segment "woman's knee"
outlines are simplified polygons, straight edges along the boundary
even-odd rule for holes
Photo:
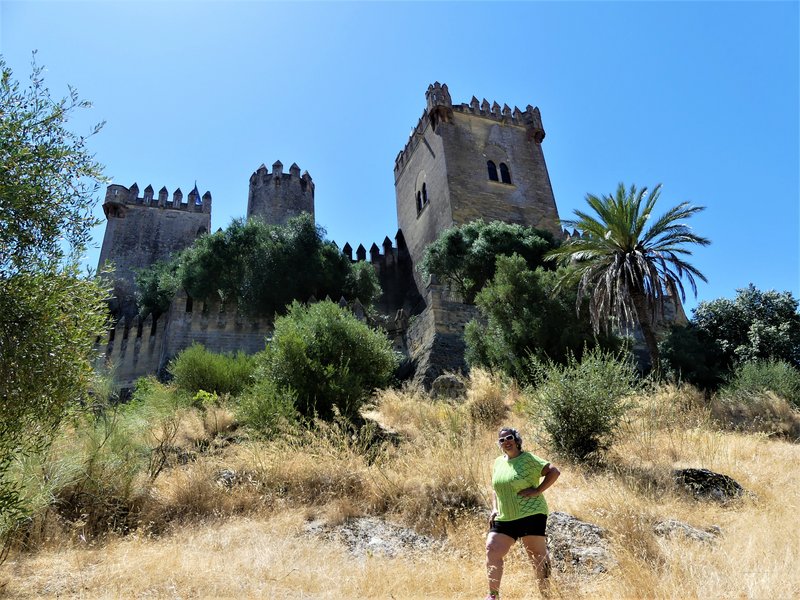
[[[496,541],[497,540],[488,540],[486,544],[486,552],[487,558],[501,559],[505,556],[508,551],[507,545]]]

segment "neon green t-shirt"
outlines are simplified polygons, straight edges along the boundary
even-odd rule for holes
[[[523,452],[518,456],[510,460],[504,455],[497,458],[493,465],[492,485],[497,497],[498,513],[495,520],[502,521],[510,521],[537,514],[548,514],[549,510],[543,494],[533,497],[525,497],[518,495],[519,491],[526,488],[538,486],[542,478],[541,473],[543,468],[550,463],[528,452]]]

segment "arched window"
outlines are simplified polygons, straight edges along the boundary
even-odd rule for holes
[[[509,170],[505,163],[500,163],[500,169],[501,181],[510,185],[511,181]]]
[[[497,167],[493,161],[489,160],[487,163],[488,172],[489,180],[494,181],[498,181]]]
[[[422,190],[422,202],[423,206],[427,204],[428,202],[428,197],[427,192],[426,185],[427,184],[423,183]]]
[[[422,209],[422,197],[421,192],[417,192],[416,197],[416,207],[418,214]]]

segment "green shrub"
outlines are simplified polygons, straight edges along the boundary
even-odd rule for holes
[[[636,391],[639,384],[636,369],[632,360],[598,349],[586,351],[580,363],[573,357],[569,357],[565,366],[531,361],[531,379],[539,383],[530,393],[531,401],[526,405],[528,415],[532,420],[540,422],[551,439],[554,450],[563,455],[581,461],[608,448],[613,440],[621,418],[628,408],[627,397]]]
[[[609,334],[594,335],[586,311],[580,316],[576,314],[576,293],[575,289],[557,288],[557,281],[566,272],[563,268],[556,272],[541,269],[531,270],[521,256],[515,254],[511,256],[497,256],[495,275],[481,290],[474,299],[482,317],[468,323],[465,330],[466,356],[468,365],[499,369],[525,384],[527,372],[525,365],[528,356],[532,355],[540,360],[550,359],[563,364],[568,355],[580,355],[586,347],[600,345],[605,348],[619,347],[618,340]]]
[[[295,406],[295,400],[296,394],[290,389],[280,389],[271,379],[260,379],[257,383],[246,389],[237,399],[237,406],[236,413],[239,420],[250,427],[259,434],[267,438],[272,436],[281,430],[282,426],[296,422],[298,416]]]
[[[324,301],[306,307],[296,302],[289,306],[287,315],[276,319],[273,338],[264,351],[258,355],[257,381],[264,379],[273,381],[280,390],[293,390],[296,394],[296,407],[304,417],[316,415],[329,421],[337,411],[349,419],[357,418],[360,407],[373,390],[387,385],[399,361],[385,334],[372,329],[332,302]]]
[[[746,401],[767,392],[772,392],[787,401],[797,409],[800,409],[800,371],[786,362],[773,360],[769,361],[756,361],[744,363],[737,368],[729,383],[720,390],[720,395],[723,400],[727,399],[739,401]]]
[[[253,357],[240,352],[233,354],[219,354],[208,351],[201,344],[195,343],[177,356],[170,364],[168,369],[177,387],[193,395],[201,390],[221,395],[226,394],[237,395],[250,383],[255,363]]]

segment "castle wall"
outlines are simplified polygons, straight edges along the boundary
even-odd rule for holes
[[[307,171],[300,175],[300,168],[294,163],[290,166],[289,173],[283,173],[283,165],[277,160],[271,174],[263,164],[251,177],[249,189],[247,209],[247,218],[258,217],[270,224],[284,225],[288,220],[305,212],[314,217],[314,183]]]
[[[441,232],[454,224],[451,206],[451,194],[448,182],[448,165],[442,137],[434,132],[433,128],[423,115],[409,142],[409,150],[405,155],[405,159],[396,165],[395,174],[396,202],[398,225],[404,236],[414,265],[418,265],[423,257],[425,248],[436,239]],[[420,190],[425,183],[428,201],[419,212],[417,209],[417,194]],[[418,284],[423,284],[418,273],[417,275]]]
[[[428,388],[437,377],[446,372],[463,372],[467,369],[464,357],[466,347],[464,339],[464,329],[467,323],[479,315],[476,306],[467,305],[452,297],[445,286],[431,284],[427,287],[425,295],[426,308],[410,322],[406,335],[406,347],[414,368],[414,381]]]
[[[193,301],[182,292],[174,299],[167,313],[161,315],[154,325],[150,315],[143,322],[137,317],[119,320],[106,341],[106,358],[114,367],[115,382],[122,387],[131,387],[137,378],[152,374],[163,373],[171,360],[181,351],[196,343],[200,343],[209,350],[218,353],[242,351],[250,355],[264,349],[267,336],[273,331],[269,319],[246,317],[238,312],[236,305],[222,305],[219,301],[201,302]]]

